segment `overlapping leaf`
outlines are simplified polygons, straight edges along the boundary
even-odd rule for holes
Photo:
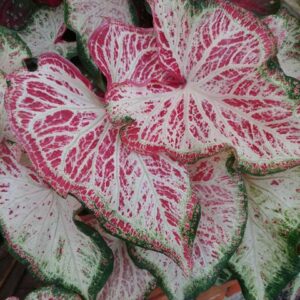
[[[4,96],[6,85],[5,77],[4,73],[9,73],[21,67],[24,60],[30,57],[31,55],[30,51],[24,42],[20,38],[16,33],[3,27],[0,27],[0,142],[3,137],[14,141],[15,138],[11,131],[9,125],[7,121],[7,117],[6,112],[3,105],[4,103]]]
[[[252,172],[266,172],[279,167],[284,168],[299,162],[299,119],[292,113],[297,103],[289,98],[290,94],[282,83],[278,82],[279,73],[273,70],[271,79],[265,78],[269,75],[265,62],[275,54],[275,42],[268,31],[251,13],[243,12],[226,2],[199,10],[192,7],[187,11],[188,3],[182,0],[171,1],[163,0],[150,1],[154,15],[155,29],[157,33],[161,63],[177,80],[180,86],[168,85],[154,81],[145,86],[137,85],[131,82],[119,85],[109,91],[106,97],[112,119],[117,120],[129,118],[136,120],[123,133],[123,141],[135,150],[153,152],[163,150],[185,161],[191,161],[198,157],[210,155],[229,146],[234,147],[237,151],[239,163]]]
[[[246,292],[247,299],[273,300],[283,287],[284,288],[291,278],[299,272],[300,261],[297,252],[297,244],[299,239],[300,211],[300,191],[299,187],[300,167],[296,167],[279,173],[260,177],[245,175],[244,180],[249,201],[248,206],[248,219],[243,240],[237,251],[231,259],[231,263],[235,271],[239,274],[242,283]]]
[[[277,40],[277,44],[278,50],[277,57],[281,67],[286,75],[293,77],[300,80],[300,22],[295,18],[288,14],[288,13],[285,9],[281,9],[277,15],[272,15],[264,18],[264,22],[266,23],[273,33]]]
[[[69,195],[65,200],[40,180],[34,172],[18,164],[13,154],[5,144],[0,144],[0,223],[3,234],[9,246],[18,257],[29,265],[31,270],[44,281],[59,284],[81,294],[87,299],[96,295],[110,272],[110,267],[111,254],[99,235],[92,238],[77,229],[73,221],[73,215],[81,206],[77,200]]]
[[[192,240],[198,209],[195,198],[191,196],[190,182],[187,170],[181,165],[164,155],[141,156],[129,150],[119,141],[119,129],[110,124],[100,99],[92,93],[90,84],[72,64],[55,54],[41,55],[37,72],[22,71],[10,76],[11,86],[8,90],[6,100],[6,107],[9,112],[11,123],[22,145],[28,153],[34,165],[48,182],[63,195],[71,192],[79,196],[101,219],[107,229],[124,238],[153,249],[162,251],[186,267],[189,263],[189,244]]]
[[[31,55],[30,51],[24,42],[20,38],[16,33],[3,27],[0,27],[0,70],[6,73],[9,73],[21,67],[23,60],[30,57]]]
[[[87,44],[89,39],[91,35],[94,31],[101,23],[105,17],[108,17],[116,19],[125,23],[131,23],[131,19],[130,8],[128,0],[109,0],[111,1],[102,0],[98,1],[92,0],[80,1],[82,0],[66,0],[66,18],[67,26],[78,34],[78,38],[80,50],[79,53],[83,59],[90,63],[92,62],[89,54]],[[96,67],[93,63],[92,66]]]
[[[172,80],[167,72],[163,70],[160,63],[159,63],[156,38],[153,29],[149,29],[139,28],[125,24],[109,19],[96,29],[89,40],[89,50],[94,62],[105,76],[109,87],[114,83],[119,83],[128,80],[138,83],[142,83],[151,80],[157,80],[166,82]]]
[[[71,57],[75,55],[77,51],[76,46],[77,48],[76,42],[68,42],[63,40],[62,38],[66,28],[64,24],[64,8],[61,4],[58,8],[44,8],[40,9],[33,15],[30,23],[23,30],[18,33],[19,35],[31,50],[33,56],[38,56],[45,52],[54,52],[66,57]]]
[[[81,297],[73,293],[54,287],[43,287],[45,288],[40,288],[32,292],[28,295],[26,296],[25,300],[81,300]]]
[[[113,271],[102,290],[101,290],[97,296],[97,300],[108,300],[123,299],[140,300],[145,299],[146,295],[155,287],[156,283],[155,279],[148,271],[138,268],[129,257],[125,241],[117,238],[110,235],[100,226],[98,221],[91,215],[81,216],[79,220],[92,227],[99,232],[113,252],[114,256],[114,267]]]
[[[137,261],[138,264],[148,268],[151,272],[157,276],[169,298],[180,300],[192,298],[198,295],[199,292],[207,289],[213,284],[217,277],[220,270],[229,259],[241,241],[246,220],[246,211],[242,181],[240,175],[236,174],[230,174],[225,165],[227,159],[232,159],[232,153],[225,152],[206,159],[201,160],[190,168],[192,182],[194,191],[201,207],[201,217],[193,247],[193,269],[188,273],[184,273],[176,264],[163,254],[137,247],[131,248],[130,252]]]

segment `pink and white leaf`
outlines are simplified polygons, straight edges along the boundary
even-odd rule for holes
[[[285,168],[290,165],[299,163],[299,142],[300,138],[299,127],[299,119],[293,112],[297,103],[288,99],[287,94],[280,86],[267,81],[257,73],[244,77],[230,94],[220,95],[214,95],[211,91],[204,93],[198,86],[178,88],[158,83],[153,83],[146,86],[137,86],[131,83],[117,86],[109,91],[106,96],[106,101],[110,103],[108,108],[113,120],[118,120],[122,117],[131,117],[135,122],[129,125],[122,133],[122,140],[134,150],[143,152],[166,151],[180,160],[189,161],[212,154],[230,146],[237,150],[239,164],[253,172],[266,172],[277,167]]]
[[[65,290],[55,287],[45,287],[35,290],[26,296],[25,300],[81,300],[83,299],[79,296],[75,294]]]
[[[300,215],[300,190],[299,188],[300,166],[281,172],[265,176],[257,176],[243,175],[248,199],[248,218],[245,233],[241,244],[236,252],[231,258],[230,263],[241,278],[241,282],[250,297],[254,299],[266,299],[271,300],[276,299],[277,295],[280,291],[280,287],[283,288],[287,285],[291,277],[299,271],[299,259],[297,251],[297,239],[294,237],[299,235]]]
[[[128,80],[138,83],[146,82],[152,80],[166,81],[170,79],[166,71],[161,66],[159,62],[157,44],[155,35],[153,29],[149,29],[139,28],[108,19],[101,24],[93,33],[89,41],[89,50],[94,62],[106,77],[108,82],[109,87],[114,83],[119,83]]]
[[[190,243],[194,226],[195,216],[199,208],[195,198],[191,196],[191,187],[188,173],[185,167],[164,155],[151,155],[143,156],[131,151],[120,142],[119,129],[110,123],[100,98],[95,95],[90,84],[70,62],[54,54],[45,54],[40,57],[37,72],[24,71],[10,75],[11,85],[6,95],[6,107],[9,113],[12,126],[21,144],[27,152],[34,166],[48,183],[64,196],[69,192],[81,198],[85,203],[102,221],[105,227],[113,233],[123,238],[165,253],[185,267],[190,263]]]
[[[30,51],[24,42],[20,38],[16,33],[3,27],[0,27],[0,70],[6,73],[10,73],[21,67],[22,67],[22,63],[24,59],[29,58],[31,55]]]
[[[188,0],[149,0],[152,10],[154,26],[157,35],[161,61],[166,69],[170,70],[178,79],[188,83],[193,82],[200,82],[206,79],[208,75],[215,75],[224,76],[224,80],[230,76],[234,76],[234,71],[241,75],[249,72],[250,69],[258,67],[275,53],[275,42],[270,34],[262,25],[259,19],[255,18],[252,13],[241,10],[228,2],[220,1],[202,8],[194,8],[190,5]]]
[[[227,147],[234,147],[237,151],[239,163],[253,172],[265,172],[269,169],[282,168],[299,163],[299,120],[293,112],[297,103],[290,99],[288,90],[278,79],[279,75],[273,71],[272,78],[264,78],[269,75],[264,62],[275,53],[275,42],[263,24],[250,13],[241,11],[226,2],[192,13],[186,9],[185,1],[152,0],[151,2],[158,39],[161,61],[165,68],[173,74],[181,85],[168,85],[164,83],[152,82],[145,86],[128,82],[111,89],[106,96],[112,120],[132,118],[135,122],[126,129],[123,135],[123,141],[134,150],[144,152],[165,151],[184,161],[192,161],[196,158],[211,155]],[[293,96],[299,98],[300,90]]]
[[[32,17],[31,22],[26,26],[27,27],[18,33],[23,40],[31,50],[33,56],[38,56],[46,52],[54,52],[66,57],[71,57],[76,55],[77,50],[77,46],[76,42],[67,42],[62,39],[63,33],[65,32],[66,28],[64,24],[64,8],[63,4],[58,7],[54,8],[42,8],[37,11]]]
[[[107,276],[109,260],[108,250],[102,246],[102,248],[91,238],[78,230],[73,221],[73,214],[82,206],[72,195],[64,199],[41,180],[36,173],[18,163],[14,155],[3,142],[0,147],[0,223],[3,235],[12,251],[23,261],[27,263],[32,271],[44,281],[51,283],[59,282],[63,286],[79,293],[88,298],[98,291],[94,287],[103,277]]]
[[[126,242],[107,233],[100,225],[96,218],[91,215],[79,217],[79,220],[92,227],[100,234],[112,251],[114,256],[114,268],[112,273],[104,286],[97,296],[96,300],[111,300],[120,299],[143,300],[148,293],[156,286],[156,280],[148,271],[138,268],[131,259],[127,251]]]
[[[190,167],[190,171],[194,192],[201,207],[201,217],[193,247],[193,266],[189,273],[185,273],[171,260],[163,254],[137,247],[131,247],[130,251],[139,264],[147,268],[156,276],[157,276],[169,298],[170,299],[182,300],[195,297],[202,291],[206,290],[213,284],[217,277],[218,273],[227,262],[241,241],[247,216],[244,195],[242,189],[243,184],[240,174],[230,174],[226,167],[226,160],[232,158],[231,152],[224,152],[209,158],[203,159]]]
[[[269,16],[264,18],[264,22],[270,29],[277,40],[277,44],[278,50],[277,57],[281,67],[286,75],[293,77],[300,80],[300,47],[299,43],[300,37],[300,21],[290,15],[285,9],[281,9],[278,14]]]
[[[125,23],[132,24],[131,18],[130,7],[128,0],[109,0],[111,1],[101,0],[96,1],[94,0],[87,0],[83,1],[79,0],[66,0],[66,18],[67,26],[78,34],[78,39],[80,36],[80,41],[78,41],[82,44],[82,48],[85,57],[90,59],[87,43],[91,35],[101,23],[105,18],[112,18],[120,21]]]

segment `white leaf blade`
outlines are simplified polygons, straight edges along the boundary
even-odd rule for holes
[[[249,201],[248,206],[248,219],[243,240],[237,251],[231,259],[230,263],[241,278],[247,294],[247,299],[252,299],[273,300],[274,298],[288,282],[290,277],[297,273],[299,261],[296,250],[299,226],[300,198],[299,182],[300,168],[296,167],[282,172],[260,177],[247,175],[244,176],[245,183]]]
[[[9,246],[18,257],[27,263],[32,271],[44,281],[53,283],[58,281],[62,286],[78,292],[88,298],[97,292],[101,287],[101,283],[110,269],[110,253],[106,245],[100,240],[93,239],[79,230],[73,222],[73,215],[81,206],[77,200],[69,195],[65,200],[40,180],[34,172],[18,164],[13,155],[3,143],[1,147],[0,175],[1,182],[0,189],[0,220],[2,232]]]

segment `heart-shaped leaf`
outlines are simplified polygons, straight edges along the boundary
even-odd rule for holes
[[[86,231],[91,237],[79,230],[73,222],[73,215],[81,206],[77,200],[69,195],[65,200],[40,180],[34,172],[20,165],[5,144],[0,144],[0,223],[2,232],[10,249],[24,262],[29,265],[31,271],[44,281],[52,283],[57,283],[81,294],[87,299],[94,297],[102,287],[111,270],[111,254],[101,237],[93,232]]]
[[[288,14],[288,13],[285,9],[281,9],[277,15],[272,15],[264,18],[264,22],[271,30],[274,36],[276,37],[278,50],[277,57],[281,67],[286,75],[293,77],[300,80],[300,21]]]
[[[240,174],[230,174],[226,167],[226,159],[229,164],[233,156],[231,153],[225,152],[209,158],[201,160],[190,167],[191,177],[194,192],[201,206],[201,217],[193,247],[193,264],[190,273],[184,273],[174,262],[164,255],[156,252],[138,247],[130,247],[130,253],[135,259],[137,264],[147,268],[156,276],[170,299],[180,300],[193,298],[197,296],[199,292],[208,289],[215,281],[219,272],[229,259],[241,241],[247,216],[243,188],[243,184]]]
[[[113,18],[126,23],[132,23],[131,18],[130,8],[128,0],[109,0],[111,1],[101,0],[97,1],[91,0],[66,0],[66,22],[68,27],[78,34],[77,38],[79,45],[79,50],[78,52],[81,57],[91,68],[97,69],[90,57],[87,45],[89,38],[94,31],[101,23],[105,17]]]
[[[132,81],[138,84],[144,82],[151,80],[157,80],[166,82],[171,80],[169,75],[161,66],[158,57],[158,51],[156,39],[153,29],[149,29],[139,28],[125,24],[109,19],[101,24],[93,33],[89,41],[89,48],[91,56],[96,64],[107,79],[108,87],[115,83],[119,83],[128,80]]]
[[[62,288],[52,287],[44,287],[36,290],[32,292],[28,295],[26,296],[25,300],[81,300],[81,297],[75,294],[61,289]]]
[[[296,167],[279,173],[260,177],[256,176],[245,175],[244,178],[248,199],[248,219],[243,240],[237,251],[230,260],[235,272],[241,277],[241,283],[244,287],[246,299],[260,300],[271,300],[276,299],[276,296],[299,271],[300,262],[297,251],[297,244],[299,240],[300,216],[300,191],[299,187],[300,167]]]
[[[76,42],[68,42],[63,40],[62,38],[66,28],[64,24],[64,6],[60,5],[59,7],[55,8],[43,8],[38,10],[32,17],[31,21],[26,28],[19,32],[18,33],[20,37],[24,40],[31,51],[33,56],[38,56],[45,52],[54,52],[69,58],[75,56],[77,51],[77,46]]]
[[[265,173],[273,169],[290,167],[299,163],[299,120],[293,112],[298,103],[290,98],[299,98],[300,89],[294,88],[296,95],[291,95],[291,90],[298,82],[286,86],[281,81],[281,74],[275,70],[269,71],[265,64],[268,59],[275,54],[275,42],[262,23],[249,12],[239,10],[227,2],[197,10],[188,6],[188,1],[180,0],[171,1],[163,0],[150,1],[154,15],[155,30],[157,34],[161,61],[165,69],[172,73],[179,85],[169,85],[155,81],[144,86],[129,82],[112,88],[106,95],[106,100],[109,104],[109,111],[113,120],[128,119],[128,117],[136,121],[123,132],[123,141],[134,150],[145,152],[166,151],[177,158],[186,161],[192,161],[196,158],[211,155],[230,146],[236,149],[240,165],[252,172]]]
[[[164,155],[142,156],[126,148],[119,139],[119,129],[110,124],[101,100],[91,90],[91,85],[71,63],[55,54],[48,54],[40,57],[37,72],[24,71],[10,75],[11,85],[6,95],[6,107],[9,113],[12,126],[21,144],[28,153],[34,165],[47,182],[64,196],[69,192],[79,196],[94,213],[102,219],[104,226],[114,234],[144,246],[164,252],[185,267],[190,263],[190,247],[199,209],[196,199],[192,197],[189,176],[185,167]]]
[[[10,73],[21,67],[23,60],[30,57],[31,55],[30,51],[24,42],[20,38],[16,33],[3,27],[0,27],[0,70],[6,73]]]
[[[141,269],[136,266],[128,255],[125,241],[109,235],[100,225],[96,218],[88,214],[87,216],[82,216],[79,220],[92,227],[97,231],[98,231],[112,251],[114,256],[114,267],[113,271],[102,290],[101,290],[97,296],[97,300],[108,300],[123,299],[140,300],[145,299],[147,294],[156,286],[156,280],[148,271]]]

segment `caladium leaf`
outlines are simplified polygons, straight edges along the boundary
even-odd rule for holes
[[[272,15],[265,18],[264,19],[265,24],[270,28],[273,34],[277,39],[277,44],[278,50],[277,57],[281,67],[286,75],[293,77],[300,80],[300,21],[288,14],[288,13],[285,9],[281,9],[277,15]]]
[[[68,196],[65,200],[40,179],[34,172],[18,164],[13,154],[5,144],[0,144],[0,151],[0,225],[4,236],[11,250],[23,261],[28,264],[31,270],[44,281],[54,283],[59,282],[60,285],[82,294],[87,299],[96,295],[104,283],[111,270],[111,253],[99,235],[90,237],[78,229],[73,221],[73,214],[82,206],[74,197]]]
[[[35,3],[31,0],[1,0],[0,5],[0,25],[3,26],[16,30],[18,30],[22,28],[27,22],[33,12],[35,11],[36,7]]]
[[[76,42],[68,42],[63,40],[62,38],[66,28],[64,24],[64,9],[63,5],[56,8],[44,8],[40,9],[33,15],[30,23],[22,31],[18,32],[19,36],[24,40],[31,51],[33,56],[38,56],[45,52],[54,52],[69,58],[75,56],[77,51],[77,46]]]
[[[91,35],[94,31],[101,23],[105,17],[110,17],[116,19],[125,23],[132,23],[131,19],[130,8],[128,0],[112,0],[108,1],[104,0],[97,1],[93,0],[88,0],[84,1],[78,0],[66,0],[66,22],[68,27],[72,30],[77,33],[78,37],[77,38],[79,45],[80,50],[78,52],[82,59],[93,67],[97,70],[97,68],[94,64],[90,57],[87,45],[89,39]]]
[[[129,80],[139,84],[151,80],[157,80],[165,82],[173,80],[169,74],[162,68],[158,58],[158,52],[156,38],[153,29],[149,29],[139,28],[109,19],[103,22],[93,33],[89,41],[89,48],[91,56],[95,63],[106,77],[109,88],[114,83],[120,83]]]
[[[199,209],[195,198],[191,196],[190,180],[186,168],[164,155],[142,156],[129,150],[120,142],[119,129],[111,125],[100,98],[92,93],[90,84],[71,63],[55,54],[45,54],[40,57],[37,72],[29,72],[25,70],[9,76],[11,85],[6,95],[6,107],[9,113],[12,126],[21,144],[28,153],[31,160],[40,173],[56,190],[65,195],[69,192],[79,196],[94,213],[99,216],[107,229],[123,238],[165,253],[186,267],[190,263],[189,250]]]
[[[230,1],[243,8],[251,11],[257,14],[262,15],[268,15],[276,13],[279,10],[280,6],[280,0],[261,1],[253,0],[230,0]]]
[[[189,273],[184,273],[174,262],[164,255],[156,252],[138,247],[131,247],[130,252],[137,262],[137,264],[148,268],[159,280],[169,298],[178,300],[189,299],[197,296],[199,292],[208,289],[214,282],[217,278],[219,272],[228,261],[230,257],[238,246],[242,238],[244,228],[247,217],[243,188],[243,183],[240,175],[236,173],[232,174],[226,169],[226,161],[230,162],[233,157],[231,153],[223,152],[212,157],[201,160],[190,167],[191,178],[194,192],[201,206],[201,217],[193,247],[193,267]]]
[[[123,141],[133,149],[139,151],[165,151],[185,161],[192,161],[196,158],[213,154],[230,146],[236,148],[239,164],[253,172],[266,172],[271,169],[282,168],[299,163],[299,119],[292,113],[297,103],[290,99],[290,94],[278,80],[279,74],[273,69],[271,79],[264,77],[269,75],[264,62],[275,53],[275,43],[267,30],[251,13],[243,12],[226,2],[197,11],[186,10],[188,3],[182,0],[171,1],[163,0],[153,0],[151,2],[158,39],[161,62],[164,66],[177,80],[180,86],[168,85],[154,81],[145,86],[128,82],[111,89],[106,96],[106,100],[109,104],[109,111],[113,120],[127,119],[129,117],[136,121],[123,133]]]
[[[96,218],[92,215],[80,216],[79,220],[90,226],[100,233],[100,234],[113,252],[114,258],[114,268],[112,273],[103,288],[97,296],[96,300],[108,300],[123,299],[140,300],[145,299],[147,294],[156,286],[156,280],[148,271],[138,268],[131,259],[127,251],[126,242],[107,233],[100,225]]]
[[[237,251],[230,260],[235,272],[239,275],[245,291],[245,295],[247,299],[274,300],[276,296],[299,271],[300,261],[297,252],[297,243],[299,239],[300,211],[300,194],[299,185],[300,167],[296,167],[285,171],[261,177],[246,175],[244,177],[248,199],[248,219],[243,240]]]
[[[26,45],[20,38],[16,33],[3,27],[0,27],[0,69],[6,73],[10,73],[21,67],[23,60],[31,56],[31,52]]]
[[[83,300],[80,296],[60,288],[54,287],[44,287],[36,290],[32,292],[28,295],[26,296],[25,300]]]

